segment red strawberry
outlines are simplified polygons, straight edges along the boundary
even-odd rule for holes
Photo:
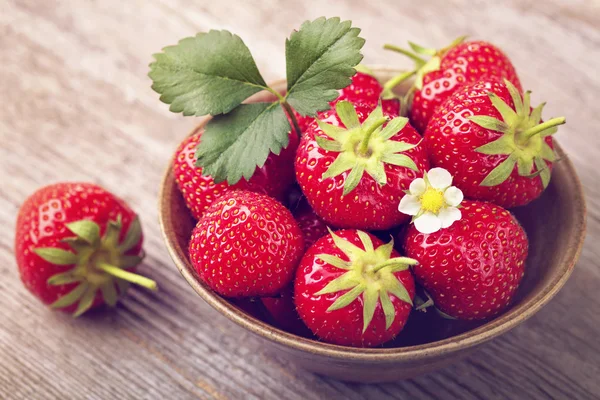
[[[279,199],[283,198],[287,189],[294,182],[293,162],[298,142],[298,136],[294,133],[290,133],[290,144],[278,155],[271,153],[262,168],[257,168],[252,178],[248,181],[243,178],[234,185],[230,185],[226,182],[215,183],[211,176],[202,176],[202,169],[195,165],[196,161],[195,152],[201,137],[202,132],[197,132],[184,140],[179,147],[174,158],[174,176],[188,207],[195,218],[199,219],[214,200],[224,193],[232,189],[247,190],[266,194]]]
[[[447,169],[454,177],[455,185],[461,189],[467,198],[490,201],[507,208],[526,204],[538,197],[550,182],[552,163],[557,159],[552,149],[552,136],[556,131],[556,126],[565,122],[565,118],[556,118],[540,124],[543,104],[531,111],[529,91],[523,97],[511,83],[488,79],[460,88],[438,109],[431,120],[425,133],[425,143],[433,165]]]
[[[302,256],[304,245],[301,231],[290,212],[280,203],[266,195],[245,191],[232,191],[218,198],[199,221],[193,232],[189,247],[190,259],[200,278],[204,282],[219,294],[230,297],[268,296],[276,294],[291,282],[296,267]]]
[[[302,137],[296,157],[296,177],[308,201],[317,214],[331,225],[342,228],[357,228],[369,230],[385,230],[407,221],[408,217],[398,211],[398,204],[412,180],[422,175],[429,165],[419,134],[408,124],[408,120],[393,114],[384,115],[381,108],[362,104],[353,105],[345,100],[336,104],[336,109],[322,114],[318,125],[314,124]],[[388,122],[388,116],[394,118]]]
[[[525,261],[528,253],[528,242],[526,234],[518,222],[509,212],[498,206],[490,203],[465,200],[462,204],[462,218],[449,227],[430,234],[420,233],[412,224],[409,228],[402,245],[408,257],[415,259],[420,263],[412,268],[418,282],[423,285],[441,311],[453,317],[461,319],[482,319],[490,317],[502,311],[512,299],[524,274]]]
[[[142,232],[138,218],[125,202],[98,186],[86,183],[58,183],[41,188],[27,199],[21,207],[17,219],[15,243],[15,252],[21,278],[26,287],[45,304],[77,316],[92,308],[105,303],[113,307],[116,303],[118,296],[124,293],[130,281],[156,290],[156,283],[133,273],[135,266],[142,261]]]
[[[306,250],[315,243],[319,239],[328,233],[328,228],[324,221],[320,218],[317,215],[307,202],[303,198],[298,205],[293,211],[293,214],[303,234],[305,246]]]
[[[416,261],[399,255],[393,248],[393,240],[385,244],[374,236],[365,232],[356,230],[342,230],[323,237],[313,246],[305,254],[297,271],[294,292],[294,298],[299,315],[310,329],[321,339],[331,343],[359,347],[373,347],[391,340],[403,329],[410,313],[415,292],[414,280],[409,270],[409,265],[415,265]]]
[[[260,299],[272,320],[277,327],[298,335],[306,337],[311,337],[312,333],[304,324],[297,313],[293,298],[293,284],[284,289],[278,297],[264,297]]]
[[[416,68],[413,72],[417,75],[408,100],[410,121],[419,132],[424,132],[431,117],[437,108],[453,93],[462,85],[480,80],[487,77],[495,77],[508,80],[521,90],[521,85],[514,67],[506,55],[499,49],[490,43],[482,41],[475,41],[463,42],[463,37],[456,40],[449,46],[441,50],[431,49],[426,49],[410,43],[411,47],[417,54],[411,53],[393,46],[385,45],[388,49],[400,51],[413,59],[416,63]],[[432,56],[427,62],[422,56]],[[409,77],[405,73],[402,77]]]
[[[329,103],[333,109],[339,101],[348,101],[352,103],[361,103],[376,106],[381,101],[384,113],[392,115],[398,115],[400,110],[400,103],[398,99],[387,99],[383,100],[380,98],[383,90],[383,88],[375,77],[365,72],[357,72],[352,78],[351,84],[345,88],[339,91],[339,98]],[[313,117],[308,116],[304,117],[294,112],[300,126],[302,132],[306,132],[309,127],[315,120]]]

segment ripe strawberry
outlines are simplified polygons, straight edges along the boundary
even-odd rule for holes
[[[435,111],[451,94],[464,84],[475,82],[487,77],[496,77],[500,79],[507,79],[521,90],[521,85],[514,67],[508,57],[499,49],[490,43],[482,41],[475,41],[463,42],[464,37],[456,40],[449,46],[441,50],[423,48],[410,42],[411,47],[417,54],[386,44],[386,48],[399,51],[413,59],[416,64],[416,68],[413,72],[417,76],[407,99],[411,124],[421,133],[425,131],[428,122]],[[421,56],[432,56],[427,62]],[[406,73],[399,77],[409,77]]]
[[[376,106],[381,101],[382,106],[384,113],[392,115],[398,115],[400,110],[400,103],[398,99],[381,99],[383,88],[375,77],[365,72],[357,72],[353,77],[350,85],[343,89],[339,90],[339,98],[329,103],[333,109],[339,101],[348,101],[352,103],[361,103]],[[300,126],[302,132],[304,133],[315,120],[313,117],[308,116],[304,117],[294,112]]]
[[[365,232],[356,230],[342,230],[328,235],[320,239],[305,254],[296,273],[294,299],[299,315],[313,333],[323,340],[331,343],[359,347],[373,347],[391,340],[403,329],[410,313],[415,292],[414,280],[409,270],[409,265],[415,265],[416,261],[399,255],[393,248],[393,240],[385,244],[374,236]]]
[[[565,118],[556,118],[540,124],[543,104],[531,111],[529,91],[522,96],[516,87],[506,80],[487,79],[460,88],[438,109],[431,120],[425,133],[425,143],[433,165],[447,169],[454,177],[455,185],[461,189],[467,198],[490,201],[507,208],[526,204],[540,196],[550,181],[552,164],[556,157],[552,149],[552,135],[557,131],[556,126],[565,122]]]
[[[193,232],[189,247],[190,259],[200,278],[204,282],[219,294],[230,297],[268,296],[276,294],[291,282],[296,267],[302,255],[304,245],[301,231],[291,214],[283,205],[266,195],[245,191],[232,191],[218,198],[200,220]]]
[[[123,295],[130,281],[156,290],[156,283],[133,273],[135,266],[141,262],[143,256],[142,247],[143,236],[138,218],[125,202],[97,185],[85,183],[58,183],[41,188],[27,199],[21,207],[17,219],[15,243],[15,253],[21,278],[26,287],[45,304],[76,316],[105,303],[111,306],[116,304],[119,295]]]
[[[502,311],[512,299],[524,274],[525,261],[528,253],[528,240],[525,232],[518,222],[509,212],[492,203],[465,200],[462,204],[462,218],[449,227],[430,234],[420,233],[413,224],[409,227],[403,242],[403,247],[408,257],[415,259],[420,263],[412,268],[418,282],[423,285],[441,311],[453,317],[461,319],[482,319],[490,317]]]
[[[314,124],[303,136],[296,157],[296,177],[308,201],[317,214],[327,223],[340,228],[356,228],[370,230],[384,230],[405,222],[409,217],[398,211],[397,206],[412,180],[422,175],[429,165],[419,134],[408,124],[408,120],[393,114],[384,115],[380,106],[358,104],[354,106],[345,100],[336,104],[336,109],[322,114],[318,125]],[[394,118],[388,122],[388,116]]]
[[[230,185],[226,182],[215,183],[211,176],[202,176],[202,169],[195,166],[196,160],[195,153],[203,132],[198,132],[186,138],[181,144],[175,154],[173,167],[175,179],[192,214],[196,219],[200,219],[202,215],[215,199],[224,193],[232,189],[247,190],[266,194],[281,200],[294,179],[293,162],[298,142],[298,136],[292,131],[289,136],[290,141],[287,147],[278,155],[271,153],[262,168],[257,168],[251,179],[247,181],[243,178],[234,185]]]
[[[293,298],[293,285],[289,285],[276,297],[263,297],[260,299],[269,315],[274,325],[289,332],[305,337],[313,337],[312,333],[304,324],[297,313]]]
[[[313,245],[316,241],[328,233],[328,228],[325,222],[320,218],[317,215],[304,198],[303,198],[292,212],[303,234],[305,246],[305,250]]]

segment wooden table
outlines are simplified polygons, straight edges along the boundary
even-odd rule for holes
[[[140,399],[144,398],[287,399],[386,399],[473,398],[586,399],[600,396],[600,212],[600,110],[598,106],[600,91],[600,2],[592,0],[431,1],[341,2],[240,1],[134,0],[71,1],[0,0],[0,85],[1,93],[0,126],[0,399]],[[452,367],[414,380],[383,385],[346,384],[307,373],[290,364],[264,355],[256,338],[216,313],[191,290],[172,264],[161,239],[157,219],[157,194],[160,178],[176,145],[197,121],[170,113],[150,88],[147,67],[153,53],[183,37],[212,28],[226,28],[241,35],[249,45],[265,78],[274,79],[284,76],[284,38],[303,21],[322,15],[339,15],[364,29],[366,63],[408,66],[407,62],[380,49],[383,42],[405,43],[406,39],[439,46],[464,33],[490,40],[506,50],[514,62],[526,87],[534,90],[534,102],[548,101],[545,116],[567,115],[568,123],[557,137],[575,163],[587,193],[589,213],[587,243],[575,272],[563,291],[534,318]],[[39,186],[65,179],[96,182],[120,194],[140,213],[145,231],[147,258],[141,271],[160,283],[158,294],[136,289],[114,310],[107,310],[76,320],[44,308],[20,284],[13,254],[13,230],[19,204]]]

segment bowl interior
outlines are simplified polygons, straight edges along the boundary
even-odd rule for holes
[[[580,252],[585,232],[585,207],[582,189],[572,164],[558,144],[556,149],[562,162],[556,163],[550,185],[540,198],[529,205],[512,210],[527,232],[530,242],[530,252],[526,264],[526,273],[512,305],[500,315],[489,321],[471,323],[443,319],[434,312],[422,313],[413,312],[407,326],[397,339],[383,348],[371,349],[356,349],[326,344],[308,337],[302,337],[283,331],[268,323],[260,307],[255,303],[240,301],[230,301],[221,297],[200,282],[188,258],[187,247],[195,222],[188,211],[174,180],[170,165],[165,175],[160,194],[160,211],[161,225],[167,246],[178,269],[199,295],[211,305],[237,323],[259,335],[283,345],[306,351],[340,357],[387,358],[412,358],[431,353],[439,354],[462,348],[472,347],[512,328],[532,315],[551,299],[565,283],[573,268]],[[380,79],[384,80],[398,71],[379,68],[374,70]],[[270,95],[261,93],[250,101],[265,100]],[[271,86],[283,89],[283,82],[276,82]],[[205,120],[194,131],[204,128]]]

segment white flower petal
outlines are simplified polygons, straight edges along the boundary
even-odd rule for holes
[[[417,178],[412,181],[409,187],[410,194],[417,196],[418,196],[424,193],[427,187],[425,180],[422,178]]]
[[[447,204],[452,207],[455,207],[459,205],[462,201],[464,197],[462,191],[456,187],[454,186],[450,186],[444,193],[444,199],[446,203]]]
[[[448,187],[452,184],[452,177],[450,173],[446,169],[440,168],[432,168],[427,172],[427,176],[430,184],[433,188],[438,189],[444,189]]]
[[[438,217],[440,219],[442,228],[447,228],[451,226],[455,222],[461,219],[462,214],[459,208],[453,207],[448,207],[440,210]]]
[[[441,229],[442,225],[440,218],[434,214],[430,212],[426,212],[426,213],[415,219],[414,222],[415,227],[419,232],[427,234],[436,232]]]
[[[417,196],[409,195],[405,195],[401,200],[398,207],[398,210],[403,213],[409,215],[416,215],[420,211],[421,205]]]

